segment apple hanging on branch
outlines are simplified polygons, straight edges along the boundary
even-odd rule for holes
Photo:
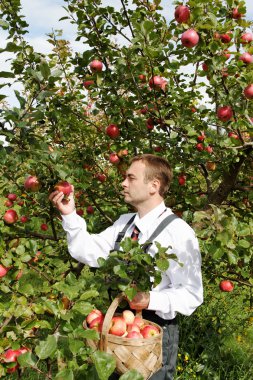
[[[190,18],[190,10],[187,6],[183,5],[180,5],[175,8],[175,10],[174,14],[175,20],[179,23],[186,23]]]
[[[218,119],[224,122],[225,122],[229,121],[232,117],[233,115],[233,111],[231,107],[229,106],[220,106],[222,107],[218,107],[217,111],[217,115]]]
[[[199,36],[197,32],[193,29],[188,29],[183,33],[181,37],[181,41],[183,45],[184,46],[188,48],[192,48],[196,46],[198,44],[199,40]]]

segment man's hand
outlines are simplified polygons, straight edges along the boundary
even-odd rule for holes
[[[147,292],[137,292],[137,293],[133,299],[131,300],[133,301],[128,301],[129,303],[130,308],[136,310],[140,310],[145,309],[148,307],[150,300],[150,294]]]
[[[55,191],[54,191],[50,194],[49,199],[55,207],[59,210],[62,215],[67,215],[71,213],[75,210],[74,193],[74,188],[72,185],[72,191],[67,198],[65,198],[63,192]]]

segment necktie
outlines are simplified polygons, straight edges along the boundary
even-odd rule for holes
[[[131,239],[136,241],[138,240],[140,231],[136,225],[135,224],[133,231],[131,235]]]

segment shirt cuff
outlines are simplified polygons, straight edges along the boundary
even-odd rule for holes
[[[61,215],[62,219],[63,228],[64,227],[70,227],[72,228],[76,226],[76,225],[80,225],[80,217],[76,212],[76,210],[73,211],[73,212],[67,215]]]

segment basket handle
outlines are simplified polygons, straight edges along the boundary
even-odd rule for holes
[[[99,347],[101,351],[107,351],[108,341],[108,333],[110,326],[112,318],[117,308],[120,304],[122,300],[126,299],[127,301],[127,298],[124,293],[121,293],[113,300],[106,313],[104,318]],[[142,314],[141,310],[136,311],[136,315],[140,316],[141,318]]]

